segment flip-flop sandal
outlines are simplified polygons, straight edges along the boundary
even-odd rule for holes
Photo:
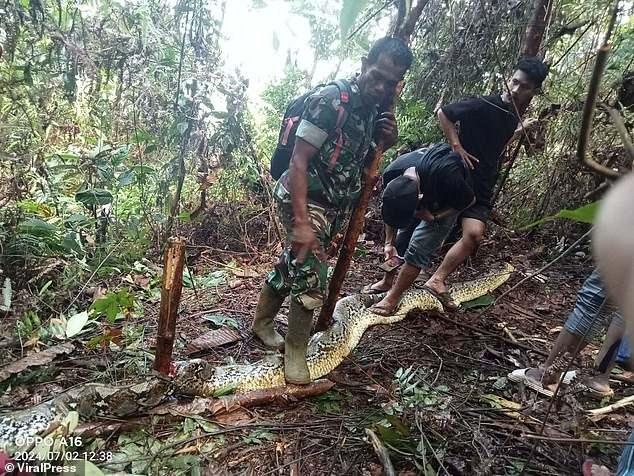
[[[391,310],[383,306],[378,306],[375,304],[369,308],[370,312],[381,316],[385,316],[385,317],[394,315],[395,312],[398,307],[398,305],[392,308]],[[382,312],[376,312],[376,310],[380,310]]]
[[[590,397],[601,400],[604,398],[610,398],[614,396],[614,392],[612,388],[607,391],[601,391],[596,389],[589,386],[585,382],[580,382],[576,385],[578,385],[578,389],[585,393],[587,393]]]
[[[363,287],[360,293],[363,294],[371,295],[378,294],[382,294],[387,292],[390,290],[381,290],[371,287],[373,286],[372,284]]]
[[[507,377],[510,381],[517,383],[522,383],[527,387],[545,396],[552,397],[555,392],[543,387],[542,383],[534,379],[527,376],[526,372],[530,369],[526,368],[523,369],[518,369],[508,374]],[[572,382],[576,375],[576,371],[569,371],[564,375],[562,376],[561,380],[564,385],[568,385]]]
[[[460,306],[455,303],[452,299],[449,292],[440,293],[433,289],[424,285],[419,288],[427,291],[439,300],[445,309],[445,310],[449,310],[453,311],[459,309]]]

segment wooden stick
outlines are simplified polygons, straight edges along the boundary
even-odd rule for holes
[[[383,466],[385,472],[385,476],[396,476],[395,470],[391,462],[388,451],[377,436],[372,430],[366,428],[365,431],[369,438],[374,450]]]
[[[384,144],[381,139],[375,149],[371,159],[368,163],[366,156],[366,165],[363,172],[363,186],[356,206],[352,214],[332,277],[329,282],[327,298],[321,310],[316,326],[316,331],[323,331],[329,327],[336,303],[344,280],[349,268],[358,239],[364,225],[365,213],[374,187],[378,178],[378,168],[384,152]],[[404,86],[402,81],[397,87],[386,110],[392,112],[394,108],[394,102]]]
[[[199,398],[187,403],[167,403],[156,407],[148,411],[149,416],[145,416],[129,419],[112,421],[90,422],[79,425],[75,433],[87,437],[94,437],[126,431],[132,431],[138,428],[150,425],[152,417],[158,415],[162,417],[165,424],[176,421],[183,416],[205,414],[214,416],[226,414],[244,408],[274,403],[286,403],[293,401],[323,394],[331,389],[336,384],[328,379],[320,379],[305,385],[291,385],[264,390],[259,390],[237,395],[231,395],[218,398],[213,397],[207,398]]]
[[[181,238],[170,238],[165,252],[159,320],[154,369],[164,375],[168,375],[170,366],[175,334],[176,322],[182,289],[182,279],[185,257],[185,240]]]
[[[588,410],[587,413],[594,416],[606,414],[611,412],[617,409],[630,405],[634,403],[634,395],[626,397],[608,406],[592,410]]]
[[[523,434],[523,437],[530,439],[546,441],[554,442],[567,443],[591,444],[622,445],[629,446],[634,445],[634,443],[629,441],[598,440],[593,439],[571,438],[567,438],[551,437],[539,435],[529,434]]]

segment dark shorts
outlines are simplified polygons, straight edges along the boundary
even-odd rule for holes
[[[476,202],[475,204],[464,211],[460,214],[460,218],[470,218],[478,220],[486,224],[490,216],[491,212],[491,207],[480,202]]]

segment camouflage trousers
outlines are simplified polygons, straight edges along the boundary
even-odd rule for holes
[[[297,262],[291,249],[293,225],[293,215],[290,194],[279,180],[274,191],[277,204],[278,214],[286,230],[286,239],[285,248],[273,270],[267,276],[266,283],[282,295],[290,296],[308,310],[316,309],[323,304],[328,278],[328,265],[326,261],[325,254],[332,240],[345,226],[349,217],[349,210],[342,211],[322,206],[309,200],[307,206],[310,223],[321,246],[321,257],[312,252],[308,252],[302,264]]]

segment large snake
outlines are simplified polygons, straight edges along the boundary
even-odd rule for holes
[[[115,387],[98,384],[89,384],[66,392],[43,404],[17,412],[13,412],[0,419],[0,448],[15,449],[25,437],[45,433],[70,410],[78,411],[81,416],[87,419],[99,415],[106,415],[122,417],[142,413],[163,401],[174,392],[183,394],[207,397],[234,392],[239,393],[254,390],[285,386],[282,357],[271,357],[252,364],[230,365],[215,367],[201,358],[175,363],[175,375],[172,381],[157,378],[124,387]],[[308,344],[307,361],[312,381],[325,376],[342,362],[358,344],[365,331],[371,326],[399,322],[412,310],[443,312],[442,303],[426,289],[414,289],[405,293],[398,308],[392,315],[383,316],[371,312],[370,308],[382,295],[354,295],[339,300],[335,308],[332,325],[325,331],[314,334]],[[488,293],[503,284],[509,277],[514,268],[507,263],[503,269],[484,277],[452,286],[450,290],[451,298],[457,305],[475,299]]]

